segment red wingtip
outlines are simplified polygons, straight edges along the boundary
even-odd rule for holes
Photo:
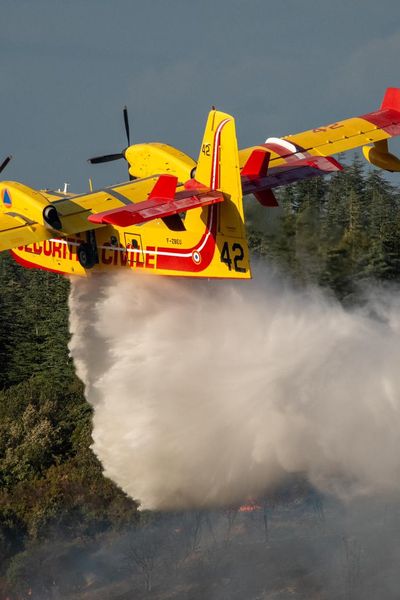
[[[382,103],[381,108],[382,110],[387,109],[391,109],[400,112],[400,88],[389,87],[386,91]]]

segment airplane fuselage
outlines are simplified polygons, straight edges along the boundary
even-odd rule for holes
[[[190,226],[184,231],[171,231],[159,220],[144,226],[135,226],[125,229],[109,226],[98,229],[92,233],[89,239],[86,233],[73,235],[63,238],[54,237],[43,241],[15,248],[11,251],[15,259],[25,267],[39,268],[63,274],[84,276],[91,272],[109,272],[113,269],[120,268],[157,274],[179,276],[220,277],[242,278],[250,275],[248,250],[241,237],[229,235],[229,231],[224,231],[224,223],[220,218],[220,207],[216,205],[196,210],[186,216],[185,222],[192,220],[198,227]],[[80,249],[84,245],[91,245],[94,257],[94,265],[88,270],[81,262]]]

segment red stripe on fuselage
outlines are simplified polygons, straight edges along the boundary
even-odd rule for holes
[[[220,182],[220,142],[221,134],[223,127],[232,119],[224,119],[218,126],[215,133],[214,138],[213,150],[212,165],[210,184],[211,189],[214,190],[218,189]]]
[[[214,255],[216,243],[216,239],[218,215],[218,205],[212,205],[208,210],[208,219],[205,232],[197,244],[191,248],[187,249],[174,249],[158,247],[156,251],[157,255],[157,261],[156,268],[160,269],[181,271],[190,272],[200,272],[207,268],[210,264]],[[192,257],[195,252],[199,253],[201,259],[200,263],[196,263]]]
[[[54,273],[66,275],[70,273],[60,270],[54,269],[28,261],[17,254],[13,250],[9,250],[10,254],[17,263],[26,268],[32,269],[34,268]]]

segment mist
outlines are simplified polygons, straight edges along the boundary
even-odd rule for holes
[[[281,275],[260,266],[252,282],[200,281],[121,273],[71,280],[70,307],[71,354],[93,410],[93,449],[103,465],[105,474],[145,508],[154,509],[200,508],[237,503],[256,496],[277,485],[289,474],[301,472],[315,488],[343,499],[400,491],[400,324],[399,297],[395,289],[369,289],[360,308],[348,310],[317,288],[297,289]]]

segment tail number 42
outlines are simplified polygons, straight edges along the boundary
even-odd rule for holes
[[[232,264],[236,272],[246,272],[246,268],[244,268],[241,264],[244,258],[244,251],[242,246],[238,243],[233,243],[230,248],[229,242],[224,242],[221,252],[221,262],[225,263],[228,266],[229,270],[232,270]]]

